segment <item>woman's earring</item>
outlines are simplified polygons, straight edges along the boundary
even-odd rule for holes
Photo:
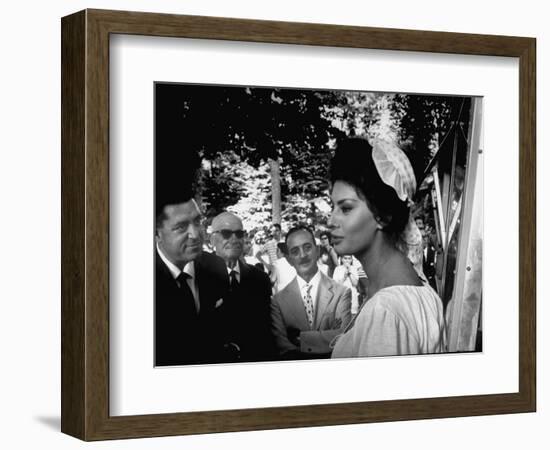
[[[375,217],[377,224],[377,229],[381,230],[383,229],[383,225],[381,223],[381,218],[377,216],[378,217]]]

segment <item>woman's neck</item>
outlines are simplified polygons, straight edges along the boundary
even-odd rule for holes
[[[372,245],[361,254],[355,255],[362,265],[369,280],[369,298],[381,289],[391,286],[407,284],[414,285],[421,285],[419,278],[405,255],[396,248],[392,240],[384,233],[381,230],[377,235]]]

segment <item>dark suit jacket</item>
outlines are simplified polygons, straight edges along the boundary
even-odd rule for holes
[[[274,343],[271,332],[270,317],[271,287],[269,277],[264,272],[253,266],[239,261],[240,273],[240,280],[238,289],[229,292],[224,307],[227,314],[226,331],[232,341],[241,348],[240,361],[262,361],[274,359]],[[230,277],[226,274],[228,283]]]
[[[228,338],[224,333],[223,298],[228,288],[224,261],[216,256],[203,252],[195,261],[195,273],[200,302],[200,311],[197,315],[194,299],[179,288],[168,268],[157,253],[156,258],[155,291],[155,365],[159,366],[227,362],[228,355],[224,348]]]

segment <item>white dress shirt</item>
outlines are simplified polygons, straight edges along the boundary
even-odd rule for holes
[[[237,282],[240,283],[241,279],[240,269],[240,265],[238,261],[233,268],[230,268],[230,267],[226,265],[226,268],[230,279],[230,275],[232,271],[235,271],[236,275]]]

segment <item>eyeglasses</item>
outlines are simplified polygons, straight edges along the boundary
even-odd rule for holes
[[[245,236],[245,231],[243,230],[235,230],[223,229],[221,230],[215,231],[212,233],[219,233],[222,237],[224,239],[230,239],[233,234],[234,234],[237,239],[241,239]]]

